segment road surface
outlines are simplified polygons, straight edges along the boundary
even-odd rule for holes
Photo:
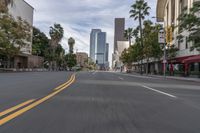
[[[80,72],[73,76],[73,73],[65,72],[38,72],[34,73],[0,73],[0,133],[200,133],[200,83],[182,81],[170,80],[132,75],[126,75],[117,73],[105,72]]]

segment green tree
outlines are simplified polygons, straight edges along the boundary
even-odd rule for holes
[[[200,10],[200,1],[196,1],[193,3],[193,7],[191,8],[190,9],[189,13],[187,12],[187,8],[185,8],[183,12],[180,14],[178,19],[179,23],[178,27],[180,32],[181,33],[185,30],[189,32],[188,40],[187,38],[186,41],[191,42],[192,42],[192,45],[190,50],[193,51],[195,48],[198,51],[200,51],[200,40],[199,42],[200,38],[200,16],[196,14],[199,14]],[[181,34],[178,37],[178,38],[181,42],[184,36]]]
[[[73,69],[71,68],[77,65],[76,56],[75,54],[70,54],[70,53],[65,56],[66,63],[67,61],[67,66],[68,66],[71,71]]]
[[[176,45],[171,45],[173,46],[169,46],[167,50],[167,57],[170,61],[171,60],[176,57],[176,55],[178,50],[179,49],[174,46]]]
[[[56,49],[55,53],[56,59],[56,63],[57,61],[58,67],[62,68],[60,67],[64,67],[64,61],[65,55],[65,51],[62,46],[60,43]]]
[[[156,25],[154,26],[152,22],[149,20],[145,21],[144,20],[143,26],[144,24],[143,34],[144,32],[144,46],[143,50],[144,52],[144,56],[147,62],[146,65],[146,74],[148,74],[149,70],[148,71],[149,59],[152,58],[160,58],[162,54],[162,51],[160,46],[158,42],[158,36],[159,30],[160,25]]]
[[[19,17],[15,19],[10,15],[8,13],[5,9],[4,11],[6,12],[1,12],[0,23],[0,51],[1,55],[5,55],[7,58],[7,66],[9,69],[10,65],[11,58],[20,53],[20,49],[26,45],[28,45],[28,43],[26,43],[31,41],[31,28],[29,24],[24,20],[23,20]]]
[[[143,54],[143,37],[142,26],[142,22],[145,18],[145,17],[149,15],[149,11],[150,7],[149,8],[148,3],[143,0],[136,0],[136,1],[131,7],[132,9],[130,11],[130,15],[131,13],[130,17],[133,18],[135,19],[133,20],[138,20],[139,24],[140,37],[141,51]],[[141,74],[143,74],[142,66],[141,64]],[[141,63],[142,64],[143,64],[143,58],[142,56]]]
[[[123,63],[124,64],[127,66],[130,66],[132,62],[131,58],[131,54],[129,52],[131,51],[129,49],[131,48],[127,49],[125,49],[122,53],[120,59]]]
[[[68,40],[69,49],[69,53],[72,54],[74,53],[74,49],[75,41],[71,36]]]
[[[135,43],[135,44],[130,46],[129,48],[124,50],[121,55],[120,59],[123,63],[124,64],[128,67],[129,67],[131,66],[133,62],[139,62],[140,59],[141,61],[141,54],[140,49],[141,51],[141,47],[140,43]]]
[[[50,48],[51,46],[50,50],[52,50],[51,53],[52,51],[52,55],[51,58],[52,56],[51,60],[52,59],[50,63],[51,69],[55,69],[57,66],[55,58],[55,51],[59,44],[59,43],[62,39],[64,35],[64,31],[63,27],[59,24],[54,24],[54,26],[51,26],[50,29],[49,34],[51,38],[50,41]]]
[[[132,31],[134,31],[133,28],[129,28],[125,30],[124,35],[125,38],[128,39],[129,43],[129,46],[131,46],[131,40],[133,37],[134,32]]]
[[[35,55],[41,56],[45,58],[46,58],[45,56],[45,52],[49,47],[49,40],[47,36],[37,28],[35,27],[33,27],[33,37],[32,50],[32,54]]]

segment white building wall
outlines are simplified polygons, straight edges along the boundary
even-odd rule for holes
[[[171,4],[172,6],[171,2],[174,1],[174,0],[167,0],[164,10],[164,26],[165,28],[169,26],[172,26],[173,23],[176,28],[174,30],[174,34],[173,32],[174,39],[172,43],[173,44],[178,48],[179,48],[179,51],[177,53],[177,57],[181,57],[194,55],[198,55],[199,53],[198,51],[194,50],[195,51],[190,51],[190,47],[193,45],[190,43],[188,43],[188,47],[186,47],[186,37],[184,37],[183,42],[179,43],[177,39],[176,38],[179,33],[179,29],[175,26],[179,25],[179,23],[177,19],[178,19],[180,12],[181,8],[180,10],[180,0],[175,0],[175,5],[175,8],[172,7]],[[190,8],[191,8],[194,1],[194,0],[183,0],[185,3],[184,7],[186,6],[188,7],[188,11],[187,9],[188,13]],[[184,36],[188,36],[190,34],[186,31],[182,32],[184,33],[180,33],[183,34]],[[172,21],[172,10],[173,10],[175,11],[174,16],[175,14],[174,18],[174,21]],[[199,0],[196,0],[197,1]]]
[[[21,49],[21,53],[22,52],[25,54],[31,54],[32,52],[32,40],[33,32],[32,34],[33,18],[33,14],[34,10],[32,6],[31,6],[26,2],[23,0],[14,0],[13,6],[9,6],[9,12],[13,17],[18,18],[16,17],[21,17],[22,19],[27,21],[30,24],[31,28],[31,42],[27,42],[27,45]]]

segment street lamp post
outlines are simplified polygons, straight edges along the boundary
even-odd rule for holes
[[[166,30],[162,29],[159,31],[158,40],[160,44],[164,44],[164,51],[163,64],[163,72],[165,78],[166,76],[166,62],[167,64],[166,55],[166,46],[165,35],[165,31]]]
[[[163,64],[163,74],[166,79],[166,71],[167,57],[166,52],[167,54],[166,49],[166,44],[167,46],[166,37],[166,33],[164,29],[162,28],[164,27],[162,27],[159,32],[159,38],[158,39],[159,43],[164,45],[164,49]],[[156,21],[160,20],[163,20],[163,18],[155,17],[151,17],[158,20]]]

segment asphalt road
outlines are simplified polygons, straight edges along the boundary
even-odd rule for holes
[[[108,72],[83,72],[77,73],[75,80],[71,75],[73,73],[61,72],[44,72],[40,73],[0,73],[0,133],[200,133],[200,83],[185,81],[167,80],[163,79],[121,74]],[[15,106],[21,104],[24,103],[24,105],[18,108]],[[18,109],[13,109],[14,106]]]

